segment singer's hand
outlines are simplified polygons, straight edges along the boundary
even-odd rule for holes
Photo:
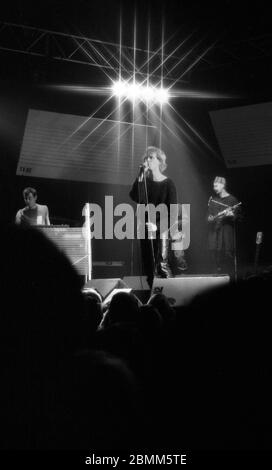
[[[157,227],[156,224],[152,223],[153,222],[150,222],[146,223],[146,224],[148,231],[153,232],[157,231]]]
[[[214,216],[210,215],[208,217],[208,222],[210,222],[214,221]]]

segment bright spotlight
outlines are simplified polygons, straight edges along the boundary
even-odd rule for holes
[[[154,101],[155,93],[153,87],[147,86],[143,87],[142,86],[142,91],[141,96],[142,100],[149,103],[150,102]]]
[[[127,92],[127,98],[131,100],[131,101],[135,101],[135,100],[140,98],[141,96],[141,86],[136,83],[132,83],[134,84],[128,85]]]
[[[161,104],[167,103],[169,99],[169,93],[167,89],[161,88],[156,90],[156,101],[160,103]]]
[[[169,98],[169,91],[164,88],[157,88],[152,86],[142,85],[136,82],[131,83],[120,80],[113,83],[111,88],[113,96],[120,98],[124,98],[128,99],[132,101],[139,100],[145,103],[152,104],[164,104],[168,102]]]
[[[127,83],[119,80],[119,81],[113,83],[112,87],[111,87],[113,95],[119,98],[123,97],[127,95],[127,87],[128,89]]]

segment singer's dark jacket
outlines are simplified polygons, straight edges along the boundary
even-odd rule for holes
[[[155,207],[161,204],[166,204],[168,211],[168,219],[167,223],[169,229],[170,227],[170,207],[171,204],[177,204],[177,194],[175,185],[173,181],[168,177],[162,181],[153,181],[151,174],[146,177],[146,182],[148,201],[146,201],[146,195],[145,191],[144,180],[140,182],[136,179],[129,194],[132,200],[138,203],[145,204],[154,204]],[[156,222],[159,232],[160,222],[159,217],[160,217],[159,213],[156,213]]]

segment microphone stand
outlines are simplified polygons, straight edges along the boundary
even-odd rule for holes
[[[236,283],[238,278],[237,273],[237,248],[236,231],[236,221],[234,218],[234,279]]]
[[[234,218],[234,279],[236,283],[238,279],[238,275],[237,258],[237,216],[239,222],[239,214],[238,217],[235,213]],[[232,207],[235,208],[235,209],[242,204],[241,202]]]
[[[256,241],[255,259],[254,262],[254,274],[257,275],[258,271],[258,265],[260,252],[261,242],[262,244],[263,233],[261,232],[257,232]]]
[[[148,222],[150,222],[150,218],[149,205],[148,196],[146,178],[146,173],[148,172],[143,170],[143,174],[140,173],[139,177],[138,175],[138,200],[140,200],[140,196],[139,185],[140,181],[144,183],[144,195],[145,203],[147,206],[148,212],[147,210],[148,218]],[[155,276],[155,267],[156,267],[155,263],[155,259],[154,248],[153,238],[149,238],[149,232],[148,235],[148,240],[150,241],[152,260],[152,266],[153,276]],[[142,175],[142,180],[140,180],[140,179]]]

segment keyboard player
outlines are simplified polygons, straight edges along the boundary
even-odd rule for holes
[[[44,225],[50,225],[49,212],[48,207],[45,205],[37,204],[37,192],[35,188],[28,187],[23,190],[23,195],[26,206],[17,212],[15,220],[16,224],[29,225],[35,226]]]

